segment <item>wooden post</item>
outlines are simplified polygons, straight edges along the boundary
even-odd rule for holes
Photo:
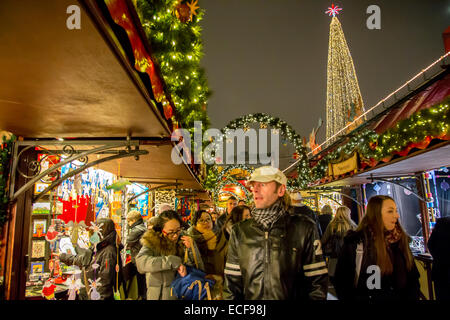
[[[10,221],[6,256],[5,284],[6,293],[5,296],[7,300],[25,300],[26,277],[29,261],[29,247],[32,201],[34,189],[30,189],[18,197],[15,203],[11,205],[11,213],[12,217]],[[37,151],[30,149],[22,154],[19,164],[20,170],[28,175],[32,174],[28,169],[28,163],[37,159]],[[24,178],[20,174],[16,174],[15,189],[18,190],[21,186],[25,185],[28,179]]]
[[[424,244],[425,252],[429,252],[427,245],[427,243],[429,239],[429,218],[428,209],[426,203],[420,200],[419,199],[419,203],[421,214],[422,229]],[[423,173],[419,172],[420,173],[416,173],[416,184],[418,192],[418,195],[423,198],[426,199],[426,194],[424,184],[424,180]]]
[[[363,206],[358,205],[358,224],[359,224],[363,217],[365,208],[363,207],[365,203],[365,202],[363,194],[362,185],[358,185],[355,189],[356,190],[357,200]]]
[[[319,193],[317,193],[319,192],[315,193],[315,202],[316,210],[320,215],[321,208],[319,206]]]

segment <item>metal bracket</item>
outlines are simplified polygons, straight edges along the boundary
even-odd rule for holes
[[[120,153],[112,157],[104,158],[87,165],[88,159],[88,155],[93,154],[100,153],[106,150],[111,149],[125,147],[130,148],[131,143],[138,147],[139,141],[125,141],[116,142],[108,141],[99,141],[95,142],[91,141],[70,141],[70,143],[52,140],[48,141],[43,140],[37,141],[19,141],[15,143],[14,148],[13,163],[11,171],[11,186],[9,196],[10,201],[14,201],[19,196],[33,187],[34,184],[46,176],[53,173],[66,164],[78,160],[85,164],[75,171],[80,172],[93,165],[110,160],[131,156],[137,156],[148,153],[148,151],[141,151],[137,150],[132,152]],[[40,172],[41,164],[35,160],[28,165],[31,170],[37,173],[33,176],[27,176],[18,170],[18,166],[22,153],[29,149],[42,145],[63,145],[62,154],[66,154],[70,157],[52,166],[43,172]],[[16,192],[14,192],[14,183],[16,175],[16,171],[26,178],[32,178]],[[73,145],[87,145],[89,144],[104,144],[103,146],[99,147],[79,153],[74,150]],[[27,146],[19,154],[18,152],[18,148],[21,146]],[[52,151],[51,153],[56,153]]]
[[[49,191],[58,186],[65,180],[75,175],[80,173],[90,167],[97,165],[97,164],[117,159],[134,156],[148,154],[148,150],[141,150],[139,151],[133,151],[129,152],[125,151],[121,154],[116,155],[96,160],[68,173],[64,176],[55,181],[48,187],[40,193],[35,197],[33,198],[33,202],[37,201],[42,197]]]
[[[406,187],[401,184],[394,181],[389,180],[379,177],[373,177],[372,173],[370,176],[371,183],[372,181],[372,184],[374,180],[381,181],[397,185],[409,191],[410,192],[420,200],[426,203],[427,203],[426,199],[425,199],[420,196],[415,192],[407,187]],[[410,176],[417,179],[417,177],[415,174],[414,176]]]

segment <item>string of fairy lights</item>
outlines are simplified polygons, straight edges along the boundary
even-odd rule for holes
[[[135,0],[135,6],[152,49],[152,56],[160,67],[163,78],[176,109],[176,120],[184,127],[193,132],[194,121],[201,121],[203,130],[207,129],[210,123],[206,110],[207,101],[211,94],[204,70],[200,65],[200,61],[203,55],[203,47],[200,22],[205,12],[197,6],[197,1],[165,0]]]
[[[327,73],[327,86],[326,115],[327,119],[326,128],[326,135],[328,143],[332,143],[336,137],[336,133],[364,111],[364,106],[353,62],[340,22],[336,16],[337,12],[333,16],[330,25],[330,30]],[[353,125],[362,124],[362,118]],[[335,6],[336,10],[341,8]]]

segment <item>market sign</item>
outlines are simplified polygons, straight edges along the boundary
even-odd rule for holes
[[[335,179],[339,176],[352,171],[356,173],[358,169],[358,163],[357,152],[353,152],[352,156],[346,160],[336,163],[329,163],[328,168],[328,175],[330,176],[332,175]]]

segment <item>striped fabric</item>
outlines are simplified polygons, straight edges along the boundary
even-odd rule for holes
[[[325,261],[320,262],[315,263],[311,264],[305,265],[303,267],[305,276],[311,277],[328,273],[328,272]]]
[[[226,262],[224,273],[229,275],[238,276],[242,276],[241,272],[240,267],[238,264],[234,264]]]

